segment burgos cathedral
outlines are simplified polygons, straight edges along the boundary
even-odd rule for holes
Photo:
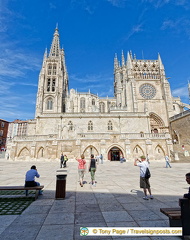
[[[60,158],[61,153],[66,154],[70,159],[79,156],[83,153],[88,160],[91,153],[98,155],[102,154],[104,159],[112,161],[117,160],[122,156],[128,160],[132,160],[136,157],[148,154],[149,158],[157,160],[163,159],[165,154],[169,154],[173,148],[169,124],[169,118],[183,111],[182,104],[179,98],[174,98],[171,94],[170,85],[166,76],[164,66],[160,56],[155,60],[138,60],[131,52],[127,54],[127,59],[125,60],[124,54],[121,55],[121,65],[119,62],[116,55],[114,61],[114,98],[102,98],[89,92],[83,93],[69,88],[69,79],[67,71],[64,49],[60,49],[60,42],[58,29],[56,27],[49,53],[45,52],[39,78],[36,106],[35,120],[28,120],[26,135],[22,136],[15,136],[8,145],[7,149],[9,153],[9,158],[15,160],[56,159]]]

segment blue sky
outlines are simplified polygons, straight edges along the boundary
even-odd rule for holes
[[[83,92],[89,91],[102,97],[113,97],[113,63],[115,52],[121,60],[121,52],[123,49],[125,57],[130,50],[136,55],[137,59],[157,59],[158,53],[160,53],[162,61],[165,67],[166,76],[170,78],[169,80],[173,96],[180,96],[183,102],[189,103],[187,85],[190,78],[190,0],[0,0],[0,107],[0,118],[10,121],[17,119],[33,119],[35,112],[35,106],[39,72],[40,72],[44,52],[46,47],[49,51],[56,24],[58,22],[61,44],[65,50],[66,58],[66,63],[69,75],[69,88],[73,88]]]

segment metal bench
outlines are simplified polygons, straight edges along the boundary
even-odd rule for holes
[[[35,193],[35,201],[38,197],[40,189],[41,191],[44,187],[43,185],[41,186],[28,187],[20,186],[0,186],[0,191],[19,190],[33,190],[37,191]]]

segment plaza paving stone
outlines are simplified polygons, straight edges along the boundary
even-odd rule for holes
[[[66,198],[63,200],[55,200],[56,176],[56,172],[59,168],[59,161],[42,160],[34,161],[13,161],[0,159],[0,181],[2,186],[23,185],[26,171],[30,169],[31,165],[35,164],[41,176],[38,181],[44,186],[44,193],[35,201],[20,215],[0,216],[0,240],[18,240],[22,239],[31,240],[74,240],[83,239],[86,237],[80,236],[80,227],[161,227],[169,227],[169,222],[167,217],[160,212],[160,208],[167,207],[178,207],[178,200],[184,193],[188,192],[188,187],[184,175],[189,171],[189,163],[173,163],[171,169],[166,169],[164,161],[152,161],[150,165],[151,175],[150,183],[154,199],[146,201],[142,199],[143,193],[139,186],[139,168],[133,166],[133,162],[125,162],[125,163],[104,161],[104,164],[99,164],[96,174],[96,188],[90,184],[90,174],[86,171],[84,187],[80,187],[78,180],[77,162],[73,160],[69,160],[67,170]],[[91,236],[85,238],[91,240],[104,239],[123,239],[160,240],[176,240],[182,238],[171,236],[126,236],[122,237],[118,236]]]

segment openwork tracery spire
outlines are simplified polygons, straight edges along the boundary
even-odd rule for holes
[[[49,52],[49,57],[59,57],[61,51],[60,50],[60,46],[59,35],[58,28],[56,25],[56,28],[54,34],[53,40],[51,45],[50,54]]]

